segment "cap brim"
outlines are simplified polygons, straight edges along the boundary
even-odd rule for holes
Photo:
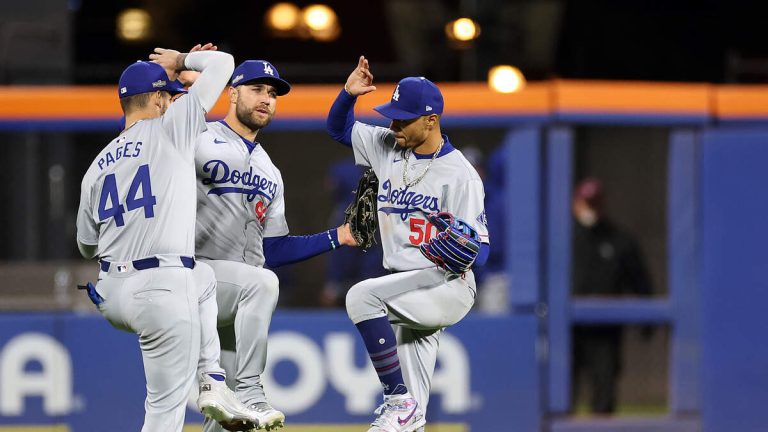
[[[278,96],[282,96],[288,93],[291,89],[290,84],[286,81],[279,78],[271,77],[259,77],[248,81],[237,84],[236,86],[247,84],[251,84],[261,82],[269,83],[271,85],[275,87]]]
[[[385,117],[394,120],[411,120],[422,116],[420,114],[416,114],[409,112],[393,107],[391,103],[387,103],[385,104],[374,107],[375,112],[376,111]]]
[[[178,81],[171,81],[161,90],[169,92],[172,95],[176,95],[182,93],[186,93],[187,91],[182,84]]]

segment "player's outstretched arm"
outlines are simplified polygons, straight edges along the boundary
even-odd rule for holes
[[[332,138],[341,143],[350,147],[352,146],[352,129],[355,121],[354,114],[354,106],[357,96],[363,95],[376,90],[376,88],[373,84],[373,76],[369,68],[368,60],[362,55],[358,61],[358,65],[348,77],[343,90],[339,94],[333,104],[329,112],[326,124],[327,131]]]
[[[331,229],[316,234],[303,236],[292,236],[264,237],[263,248],[267,266],[271,268],[276,268],[285,265],[306,260],[313,257],[333,250],[343,246],[357,246],[351,234],[348,223],[335,229]]]

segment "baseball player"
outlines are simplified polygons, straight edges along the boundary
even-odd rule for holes
[[[182,431],[188,394],[197,369],[200,383],[199,409],[207,416],[226,424],[237,423],[250,427],[258,424],[255,415],[238,401],[226,386],[224,372],[219,365],[219,342],[216,327],[215,277],[210,266],[194,260],[195,189],[194,182],[194,140],[205,128],[205,113],[215,104],[234,67],[232,56],[226,53],[205,51],[182,54],[177,51],[157,48],[150,57],[154,62],[136,62],[124,70],[119,81],[118,92],[126,123],[125,129],[100,152],[89,167],[82,181],[80,203],[77,218],[77,242],[83,257],[99,259],[100,271],[97,287],[88,284],[88,293],[104,317],[116,328],[138,334],[144,365],[147,389],[143,432]],[[176,71],[190,69],[203,72],[196,84],[171,104],[171,96],[184,90],[167,74],[165,69]]]
[[[269,429],[282,427],[286,417],[267,402],[261,379],[266,363],[268,330],[278,298],[278,278],[273,272],[263,267],[265,263],[272,268],[306,259],[345,245],[355,245],[347,225],[306,236],[290,236],[285,216],[284,185],[280,172],[261,145],[255,140],[259,131],[269,124],[275,112],[278,97],[289,93],[290,87],[270,62],[262,60],[248,60],[239,65],[232,75],[229,92],[229,110],[224,120],[208,123],[208,129],[198,137],[195,159],[197,174],[197,213],[196,242],[197,256],[213,268],[217,281],[218,320],[222,350],[236,353],[222,358],[236,358],[235,364],[222,363],[228,373],[228,383],[244,403],[257,414],[260,426]],[[221,430],[213,421],[206,421],[204,430],[208,432]]]
[[[327,121],[327,128],[333,139],[352,147],[357,164],[372,167],[379,180],[377,203],[380,231],[384,255],[383,264],[392,274],[362,281],[351,288],[346,297],[347,312],[359,331],[384,390],[384,403],[379,407],[369,432],[412,432],[423,428],[440,335],[443,329],[461,320],[473,305],[476,293],[475,281],[471,269],[462,275],[438,268],[420,252],[420,247],[439,235],[433,212],[448,212],[475,230],[478,235],[478,254],[473,257],[475,266],[484,264],[488,253],[488,233],[485,222],[483,185],[475,169],[441,132],[440,117],[443,111],[443,97],[436,85],[422,77],[409,77],[400,81],[389,102],[374,109],[392,121],[389,129],[354,122],[354,106],[357,97],[375,90],[368,62],[363,56],[359,62],[332,106]]]

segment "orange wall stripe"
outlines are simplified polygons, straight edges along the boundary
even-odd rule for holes
[[[768,117],[768,85],[723,85],[716,88],[716,116],[724,119],[731,118],[764,118]]]
[[[721,118],[768,118],[768,85],[725,85],[670,83],[589,81],[555,80],[531,83],[522,91],[514,94],[502,94],[491,91],[485,83],[438,83],[445,95],[445,115],[483,116],[488,115],[546,115],[565,112],[611,114],[709,115]],[[13,86],[0,88],[0,120],[49,119],[96,119],[121,117],[115,86]],[[278,99],[278,117],[325,118],[331,104],[341,89],[341,85],[296,85],[289,94]],[[358,115],[376,116],[373,107],[388,101],[394,89],[394,83],[379,84],[377,91],[360,98],[356,108]],[[226,90],[211,112],[213,118],[224,117],[228,108]]]
[[[701,84],[634,82],[590,81],[554,81],[557,111],[580,112],[639,113],[664,114],[698,114],[705,115],[710,113],[712,100],[711,85]]]

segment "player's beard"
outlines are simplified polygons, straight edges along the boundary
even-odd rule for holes
[[[256,112],[256,108],[250,108],[238,104],[236,111],[236,115],[239,122],[248,128],[253,131],[257,131],[267,126],[271,121],[274,114],[270,112],[266,119],[260,119],[254,118],[254,113]]]

